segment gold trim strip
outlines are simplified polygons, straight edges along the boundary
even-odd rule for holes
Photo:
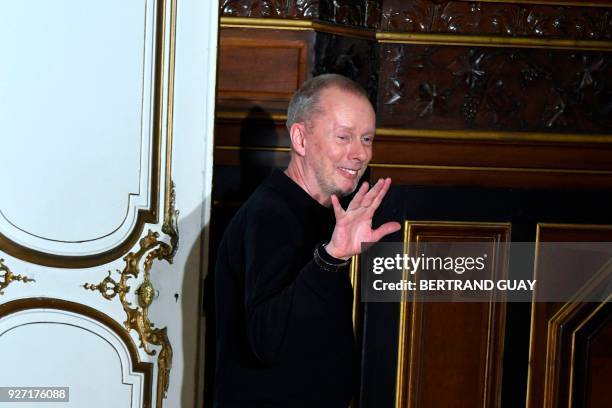
[[[354,255],[351,259],[351,263],[349,273],[350,280],[353,290],[353,302],[352,313],[353,329],[355,334],[357,334],[358,328],[358,323],[360,299],[360,284],[359,263],[360,255]]]
[[[288,29],[299,30],[313,30],[313,22],[310,20],[286,19],[280,18],[262,18],[240,17],[220,16],[220,27],[233,27],[256,28]]]
[[[426,165],[393,164],[384,164],[370,163],[369,166],[375,168],[397,168],[416,169],[439,170],[452,170],[475,171],[489,171],[512,172],[548,173],[577,174],[606,175],[612,175],[612,171],[600,170],[584,170],[566,169],[544,168],[525,168],[495,167],[481,166],[483,167],[467,166],[448,166]]]
[[[530,0],[479,0],[480,2],[489,3],[499,3],[514,4],[512,3],[535,5],[562,6],[594,7],[600,7],[604,8],[608,7],[612,7],[612,2],[605,2],[601,3],[591,2],[571,1],[558,0],[552,1]],[[460,0],[463,1],[468,1],[466,0]]]
[[[279,147],[257,146],[234,146],[220,145],[215,147],[215,149],[229,151],[257,151],[278,152],[289,152],[292,150],[288,147]]]
[[[314,31],[360,38],[372,39],[376,39],[376,31],[373,29],[351,27],[315,20],[304,20],[280,18],[261,18],[239,17],[220,17],[220,27],[225,28],[242,28],[265,29],[290,30],[303,31]]]
[[[269,113],[253,115],[251,112],[241,111],[219,111],[215,113],[215,120],[234,120],[257,119],[268,120],[270,119],[274,121],[285,122],[287,119],[287,114],[279,113]]]
[[[536,226],[536,235],[539,239],[540,229],[543,228],[559,228],[570,229],[605,230],[612,230],[612,225],[608,224],[582,224],[556,223],[552,223],[538,222]]]
[[[612,144],[612,134],[600,134],[602,135],[584,134],[547,133],[541,132],[519,132],[497,131],[461,130],[443,130],[393,128],[380,127],[376,129],[376,136],[404,138],[441,139],[450,139],[469,140],[492,141],[523,142],[545,142],[578,143]]]
[[[417,44],[434,45],[467,46],[506,47],[529,48],[564,49],[581,50],[594,50],[607,51],[612,50],[612,41],[584,40],[570,40],[516,37],[488,36],[444,34],[435,34],[392,32],[377,32],[376,37],[377,41],[383,43]]]

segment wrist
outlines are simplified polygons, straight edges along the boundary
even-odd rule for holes
[[[323,245],[323,250],[330,256],[337,259],[346,261],[351,258],[349,257],[351,256],[346,256],[341,253],[335,248],[331,242],[330,243]]]

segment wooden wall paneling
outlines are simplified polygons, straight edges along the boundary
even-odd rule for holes
[[[609,336],[610,327],[604,325],[601,338],[594,331],[585,333],[579,329],[588,323],[589,317],[599,305],[595,303],[581,303],[579,299],[584,299],[590,291],[599,290],[610,282],[612,275],[612,265],[605,265],[609,260],[606,256],[581,258],[578,262],[574,256],[558,251],[544,253],[540,251],[536,254],[534,266],[534,279],[538,279],[538,286],[551,287],[560,281],[566,286],[571,284],[576,294],[576,299],[565,303],[533,302],[532,308],[527,399],[527,408],[585,405],[569,405],[571,378],[574,373],[574,383],[581,387],[578,393],[585,398],[584,390],[592,385],[594,402],[601,401],[601,386],[599,381],[592,382],[587,378],[590,369],[598,364],[609,370],[610,357],[608,352],[599,353],[603,360],[591,361],[590,367],[580,369],[578,364],[586,360],[572,360],[573,343],[588,340],[596,344]],[[536,242],[612,242],[612,225],[593,225],[541,223],[537,225]],[[572,270],[581,270],[580,274],[571,274]]]
[[[291,97],[308,75],[310,65],[309,61],[310,49],[313,39],[313,33],[305,30],[300,31],[241,28],[222,28],[220,35],[220,48],[218,66],[218,110],[235,110],[248,111],[257,105],[267,111],[284,111]]]
[[[541,2],[520,3],[511,1],[497,2],[449,1],[416,0],[408,2],[400,0],[385,0],[383,4],[381,30],[392,32],[465,34],[488,35],[515,37],[552,38],[600,40],[612,40],[612,10],[606,8],[586,7],[566,7],[554,4],[536,4]],[[577,5],[585,2],[573,1]],[[606,3],[601,1],[600,7]]]
[[[557,187],[606,188],[612,187],[612,148],[609,143],[588,143],[505,141],[506,135],[500,135],[499,140],[488,138],[486,132],[480,139],[476,137],[472,139],[464,138],[410,137],[402,136],[402,130],[378,128],[372,164],[372,176],[376,178],[386,174],[393,177],[396,182],[409,185],[471,185],[495,187],[503,187],[552,188]],[[419,132],[427,135],[427,130]]]
[[[608,189],[612,187],[612,180],[609,172],[586,172],[574,171],[562,172],[546,170],[542,171],[530,169],[473,167],[459,166],[413,165],[399,165],[371,164],[371,179],[375,180],[381,177],[391,177],[396,184],[426,186],[470,186],[500,188],[562,188],[585,189]]]
[[[396,407],[434,407],[447,406],[500,407],[503,344],[505,323],[505,303],[428,303],[409,300],[400,304],[400,321],[398,353],[396,397]],[[438,242],[486,242],[490,244],[490,252],[502,254],[485,273],[489,279],[499,279],[507,276],[507,249],[505,245],[510,239],[510,224],[504,223],[407,221],[405,227],[405,243]]]

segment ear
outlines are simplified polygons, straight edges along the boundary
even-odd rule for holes
[[[293,150],[297,153],[298,156],[304,156],[305,154],[306,137],[305,136],[305,127],[303,123],[294,123],[290,129],[290,136]]]

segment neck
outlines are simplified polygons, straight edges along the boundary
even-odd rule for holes
[[[302,160],[298,157],[293,157],[288,167],[285,171],[285,174],[297,184],[313,198],[322,205],[329,208],[331,204],[331,197],[332,196],[325,194],[315,187],[317,183],[313,182],[308,182],[309,178]]]

